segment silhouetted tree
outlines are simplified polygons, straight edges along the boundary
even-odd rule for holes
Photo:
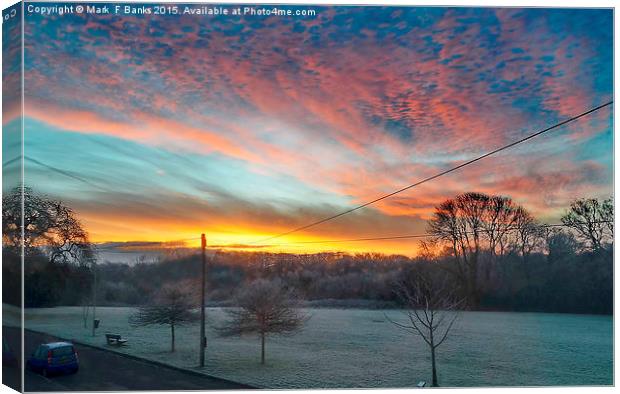
[[[513,231],[514,235],[513,239],[515,250],[521,255],[525,277],[529,282],[530,274],[529,259],[530,255],[536,248],[541,246],[544,239],[544,234],[543,230],[531,214],[524,207],[518,207],[514,212],[514,218],[513,223],[514,229]]]
[[[488,240],[488,249],[494,257],[498,255],[501,256],[505,253],[510,232],[514,229],[515,220],[516,220],[515,214],[518,208],[510,198],[502,196],[490,196],[488,199],[488,205],[484,211],[483,220],[483,228]]]
[[[613,200],[609,199],[602,201],[592,198],[590,199],[579,199],[572,202],[569,209],[562,218],[563,223],[574,230],[579,240],[583,242],[586,247],[594,251],[601,251],[609,244],[613,242]]]
[[[481,193],[465,193],[445,201],[437,206],[433,215],[428,224],[429,231],[434,237],[434,241],[447,243],[451,248],[454,254],[456,269],[454,273],[458,278],[465,292],[470,307],[477,307],[479,303],[480,291],[478,281],[479,259],[482,248],[482,238],[485,234],[485,224],[484,219],[488,212],[490,197]]]
[[[8,263],[3,265],[3,284],[21,283],[22,273],[20,259],[23,250],[25,261],[23,272],[25,305],[30,307],[55,305],[69,288],[75,296],[83,297],[90,292],[81,285],[91,283],[71,274],[78,273],[67,266],[90,267],[95,259],[95,252],[86,232],[73,211],[62,203],[35,193],[29,187],[17,187],[3,197],[2,215],[3,219],[3,256]],[[22,206],[23,208],[23,240],[22,237]],[[10,302],[17,301],[10,298]]]
[[[578,245],[573,234],[559,229],[554,229],[548,233],[546,239],[548,253],[547,258],[550,263],[566,260],[575,257]]]
[[[94,249],[88,239],[88,235],[77,218],[74,211],[59,201],[49,199],[35,193],[29,187],[19,187],[14,189],[7,195],[3,197],[3,246],[19,250],[22,243],[22,200],[23,202],[23,227],[24,231],[23,240],[24,252],[26,257],[36,253],[35,249],[42,253],[46,254],[52,263],[74,263],[88,265],[94,258]]]
[[[543,234],[540,227],[526,209],[516,204],[509,198],[470,192],[458,195],[452,199],[447,199],[436,207],[433,215],[428,223],[428,230],[433,236],[432,242],[448,246],[452,252],[455,268],[446,267],[458,278],[461,287],[466,295],[468,307],[475,308],[479,306],[482,289],[480,277],[488,282],[490,278],[490,271],[495,265],[498,256],[503,257],[505,252],[512,247],[521,255],[526,276],[529,277],[528,260],[531,253],[542,244]],[[481,261],[483,256],[488,256],[485,261]],[[483,268],[483,275],[480,273]]]
[[[299,311],[295,298],[290,292],[283,289],[280,281],[269,281],[260,279],[251,283],[236,295],[235,302],[238,307],[227,310],[229,320],[219,328],[221,335],[228,336],[248,334],[258,334],[261,341],[261,364],[265,364],[265,342],[268,335],[293,333],[301,329],[309,317]]]

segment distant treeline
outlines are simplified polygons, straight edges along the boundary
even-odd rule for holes
[[[226,306],[240,287],[259,278],[277,280],[312,306],[398,306],[395,287],[424,271],[439,280],[447,280],[467,301],[466,308],[480,310],[532,311],[613,314],[613,205],[611,200],[600,201],[593,199],[575,201],[562,219],[563,227],[549,227],[537,223],[527,211],[507,198],[476,193],[467,193],[445,201],[437,207],[429,223],[430,240],[424,243],[421,254],[414,258],[397,255],[325,253],[303,255],[223,251],[208,259],[207,302]],[[25,306],[88,305],[93,299],[93,278],[97,278],[97,305],[141,305],[150,303],[158,290],[167,285],[180,286],[189,290],[198,288],[201,265],[200,254],[172,255],[159,261],[129,264],[105,263],[93,264],[93,255],[85,237],[77,230],[69,234],[58,230],[54,233],[76,241],[81,254],[66,248],[67,242],[57,235],[49,236],[54,227],[46,224],[44,235],[58,244],[56,248],[27,247],[25,270]],[[3,277],[3,302],[20,304],[21,266],[16,246],[20,242],[16,225],[7,227],[11,211],[3,211],[4,220]],[[59,205],[50,205],[47,209],[52,224],[58,223]],[[31,238],[43,237],[32,231]]]
[[[229,301],[240,285],[258,278],[277,278],[313,305],[357,305],[374,306],[399,306],[393,285],[422,269],[436,271],[440,274],[450,269],[453,263],[449,256],[432,259],[421,257],[411,259],[403,256],[329,254],[297,255],[234,252],[219,253],[209,264],[207,286],[207,300],[212,303]],[[526,276],[522,258],[515,253],[508,253],[499,264],[490,264],[491,259],[482,258],[481,282],[482,286],[480,304],[474,309],[489,310],[561,312],[611,314],[613,309],[613,278],[611,254],[602,252],[556,250],[552,248],[548,254],[536,253],[529,258]],[[200,272],[200,255],[195,255],[175,260],[135,264],[106,263],[98,266],[98,305],[140,305],[150,302],[156,291],[168,283],[196,289]],[[91,300],[90,282],[93,276],[81,267],[49,265],[47,269],[26,275],[26,300],[28,306],[80,305]],[[332,300],[345,300],[349,302],[337,303]],[[453,286],[459,286],[455,279],[449,276],[454,281]]]

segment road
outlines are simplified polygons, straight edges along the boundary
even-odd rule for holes
[[[101,391],[142,390],[212,390],[253,389],[251,387],[225,380],[184,371],[169,367],[159,365],[143,360],[130,358],[114,352],[75,344],[79,356],[80,368],[78,373],[71,375],[63,375],[47,378],[27,370],[25,376],[25,391]],[[55,341],[59,339],[50,335],[25,331],[25,354],[30,355],[40,343]],[[3,326],[3,335],[18,358],[20,332],[18,328]],[[17,375],[3,366],[3,374],[9,373],[6,378]]]

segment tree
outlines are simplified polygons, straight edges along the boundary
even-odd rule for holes
[[[141,306],[136,313],[129,317],[129,322],[134,327],[138,327],[154,325],[166,325],[170,326],[171,334],[171,352],[175,352],[175,327],[185,325],[197,321],[198,317],[194,310],[195,306],[192,300],[192,295],[188,292],[179,288],[170,286],[164,286],[157,296],[153,304]]]
[[[230,319],[218,329],[223,336],[230,336],[248,334],[257,334],[261,341],[261,364],[265,364],[265,343],[267,335],[277,335],[290,334],[300,330],[309,317],[299,311],[295,298],[290,292],[283,289],[280,281],[268,281],[260,278],[251,283],[236,295],[235,300],[237,307],[226,311]]]
[[[569,209],[561,219],[564,224],[574,230],[578,239],[584,243],[588,249],[596,252],[604,250],[607,245],[613,242],[613,201],[611,198],[603,201],[591,198],[592,199],[579,199],[572,202]]]
[[[490,196],[488,200],[488,205],[485,210],[483,220],[483,228],[488,240],[488,246],[492,256],[503,256],[507,247],[508,237],[514,226],[515,219],[515,213],[518,208],[511,199],[503,196]]]
[[[44,197],[37,194],[27,187],[17,187],[7,195],[3,197],[3,246],[17,250],[22,246],[22,201],[23,203],[23,244],[25,256],[30,256],[34,253],[42,253],[46,255],[51,263],[76,263],[82,265],[88,265],[94,258],[95,253],[87,233],[77,218],[74,211],[61,202]]]
[[[576,256],[578,246],[574,236],[572,233],[558,229],[552,229],[547,235],[546,241],[548,253],[547,258],[550,264],[551,263],[568,260]]]
[[[449,244],[453,252],[456,264],[456,269],[455,273],[464,289],[470,307],[475,307],[479,304],[480,292],[478,281],[478,270],[480,253],[482,249],[482,238],[485,234],[485,224],[484,219],[488,211],[490,197],[481,193],[464,193],[441,203],[436,209],[428,224],[429,231],[434,237],[434,242],[445,242]]]
[[[445,278],[441,281],[433,280],[429,274],[420,272],[411,281],[398,283],[396,289],[397,296],[401,299],[406,309],[405,313],[407,317],[408,322],[403,323],[395,321],[386,316],[391,323],[398,327],[421,337],[428,346],[431,353],[432,375],[432,387],[438,387],[438,381],[436,361],[436,350],[447,338],[458,316],[458,310],[465,300],[457,297],[453,289],[447,285]]]
[[[428,232],[433,235],[432,242],[446,246],[452,251],[456,269],[448,268],[457,278],[462,289],[466,296],[468,305],[471,309],[479,306],[482,290],[480,278],[490,281],[490,271],[496,261],[503,258],[506,251],[509,247],[515,248],[522,256],[526,276],[529,276],[528,265],[529,256],[541,243],[543,234],[540,227],[526,209],[514,203],[510,198],[501,196],[490,196],[482,193],[468,192],[444,201],[436,207],[433,215],[428,223]],[[485,268],[481,256],[489,256],[483,276],[479,271]]]
[[[514,212],[514,221],[514,247],[522,257],[523,267],[526,279],[530,281],[529,255],[538,247],[539,247],[544,239],[544,232],[541,226],[536,221],[532,215],[523,207],[518,207]]]
[[[88,238],[88,234],[77,218],[75,212],[62,203],[36,193],[27,187],[17,187],[3,197],[2,217],[3,243],[3,256],[8,263],[3,265],[4,283],[21,283],[23,278],[25,284],[24,293],[24,304],[31,307],[52,306],[61,299],[62,293],[68,290],[76,294],[75,288],[82,288],[83,281],[78,278],[70,278],[70,265],[90,269],[96,258],[95,250]],[[26,264],[22,273],[21,264],[22,246]],[[16,302],[15,297],[11,297],[9,302]],[[82,292],[82,297],[87,292]]]

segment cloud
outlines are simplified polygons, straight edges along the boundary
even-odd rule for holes
[[[146,237],[198,230],[198,216],[222,230],[273,234],[381,196],[602,103],[612,98],[612,12],[606,10],[387,7],[316,7],[319,16],[292,20],[284,18],[214,18],[203,24],[188,16],[157,17],[100,15],[29,16],[26,25],[26,115],[50,127],[49,131],[113,139],[168,152],[169,165],[159,165],[160,156],[143,156],[151,175],[139,179],[152,196],[138,198],[122,193],[123,180],[110,170],[111,193],[76,202],[99,235],[136,233],[134,222],[157,227],[143,232]],[[477,190],[511,195],[542,216],[553,216],[570,197],[607,193],[609,182],[611,147],[596,143],[597,158],[588,157],[596,137],[607,134],[613,124],[610,110],[604,110],[554,133],[552,138],[533,143],[376,205],[366,213],[307,236],[334,236],[417,230],[439,200],[464,191]],[[204,187],[221,193],[215,202],[200,196]],[[200,179],[216,169],[219,178]],[[49,157],[32,157],[48,164]]]

